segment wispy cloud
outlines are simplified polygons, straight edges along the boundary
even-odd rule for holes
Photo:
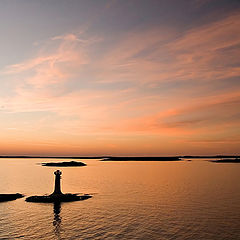
[[[102,81],[129,81],[153,83],[167,81],[183,81],[187,80],[198,81],[211,81],[234,77],[239,77],[240,73],[240,67],[238,61],[238,57],[240,53],[240,34],[238,30],[240,26],[240,14],[236,14],[227,17],[216,22],[206,24],[203,26],[181,33],[175,31],[177,30],[160,28],[132,33],[124,37],[127,38],[117,45],[114,50],[104,57],[102,64],[103,74]]]
[[[12,78],[19,78],[19,85],[23,85],[23,83],[30,84],[33,88],[38,87],[42,87],[66,81],[84,64],[88,62],[87,56],[84,52],[80,40],[75,34],[69,34],[64,36],[54,38],[49,41],[61,40],[54,47],[54,49],[49,49],[44,46],[39,52],[36,57],[30,59],[20,63],[7,66],[3,73],[5,75],[11,75]]]
[[[232,137],[237,141],[240,136],[231,134],[235,128],[239,128],[240,104],[239,85],[236,80],[231,87],[220,87],[221,83],[240,77],[240,66],[239,62],[240,48],[240,14],[234,14],[223,19],[180,33],[176,28],[164,27],[136,30],[110,43],[107,36],[101,38],[88,36],[81,33],[70,33],[53,37],[42,45],[34,57],[21,62],[8,66],[2,71],[1,76],[13,82],[14,96],[2,97],[1,102],[4,107],[3,112],[9,114],[16,114],[26,112],[38,112],[47,113],[40,116],[35,128],[51,128],[56,136],[67,134],[78,136],[84,134],[90,136],[94,135],[115,136],[141,135],[169,139],[173,137],[186,142],[203,141],[221,141]],[[20,125],[11,123],[11,127],[7,126],[9,130],[22,129]],[[113,143],[114,148],[121,143]],[[31,124],[33,119],[25,120]],[[106,145],[110,143],[106,139]],[[102,46],[104,51],[99,50]]]

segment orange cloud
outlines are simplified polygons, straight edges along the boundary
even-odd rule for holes
[[[173,142],[177,149],[186,148],[186,144],[191,143],[196,150],[195,142],[214,142],[215,144],[226,141],[238,142],[239,135],[232,132],[239,128],[240,104],[239,86],[236,82],[230,87],[218,88],[218,84],[229,79],[240,76],[239,56],[240,52],[240,14],[235,14],[224,19],[181,33],[173,29],[158,28],[130,33],[123,39],[119,38],[110,46],[105,46],[106,52],[97,51],[98,47],[96,43],[99,38],[81,38],[81,34],[69,34],[53,37],[47,44],[42,47],[36,56],[20,63],[9,66],[2,72],[2,76],[11,82],[14,94],[0,99],[3,108],[0,113],[6,118],[4,122],[0,124],[2,130],[2,140],[10,135],[9,141],[17,144],[24,137],[26,146],[31,143],[33,149],[44,149],[44,143],[48,144],[47,150],[63,147],[65,152],[76,151],[81,146],[93,153],[92,145],[100,152],[102,148],[110,147],[112,152],[117,152],[122,146],[130,152],[130,146],[140,153],[139,147],[157,152],[160,145],[169,150]],[[33,140],[40,131],[39,140]],[[165,83],[171,83],[168,88],[163,87]],[[210,84],[217,87],[209,90]],[[105,44],[103,38],[101,44]]]

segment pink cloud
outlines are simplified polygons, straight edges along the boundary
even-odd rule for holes
[[[106,47],[106,51],[100,55],[89,54],[95,51],[94,38],[84,39],[74,34],[68,34],[52,38],[49,45],[44,46],[35,57],[20,63],[9,66],[5,70],[4,77],[12,78],[15,82],[14,88],[15,96],[1,98],[5,113],[40,112],[48,112],[37,120],[31,119],[25,119],[6,127],[20,129],[29,125],[41,132],[44,128],[46,135],[52,131],[52,139],[67,135],[77,139],[76,148],[84,142],[80,136],[85,135],[93,138],[100,135],[107,136],[103,146],[110,146],[108,142],[116,136],[132,138],[142,137],[156,138],[164,145],[164,140],[178,139],[180,145],[187,142],[202,141],[226,141],[232,137],[237,142],[240,136],[232,134],[233,130],[239,128],[239,115],[240,103],[239,86],[218,90],[214,89],[207,94],[208,86],[203,82],[209,82],[215,85],[224,79],[240,76],[239,56],[240,52],[240,15],[236,14],[219,21],[183,33],[179,33],[172,29],[153,29],[131,33],[123,39],[116,41],[114,46]],[[171,92],[159,87],[158,83],[175,82],[189,81],[199,83],[195,86],[185,86]],[[113,84],[125,82],[127,86],[121,90]],[[154,144],[157,149],[157,143],[142,140],[142,146]],[[121,145],[120,139],[110,145],[114,149]],[[73,86],[68,92],[66,85],[73,79]],[[155,91],[155,85],[159,88]]]
[[[37,56],[31,59],[25,61],[21,63],[15,64],[8,66],[4,72],[5,75],[11,76],[20,79],[19,85],[23,85],[23,83],[27,83],[32,85],[34,87],[41,87],[66,81],[75,73],[73,72],[77,70],[84,64],[88,63],[88,57],[84,52],[82,46],[78,44],[79,40],[76,35],[72,34],[68,34],[68,35],[56,37],[51,40],[61,40],[54,46],[55,50],[51,48],[49,49],[45,47],[41,50]]]
[[[240,67],[238,63],[238,59],[240,54],[240,35],[239,31],[240,25],[240,15],[236,13],[223,19],[188,31],[183,33],[178,33],[172,29],[159,28],[136,32],[130,34],[116,44],[113,50],[109,51],[99,63],[101,67],[101,71],[99,77],[99,81],[107,82],[124,81],[143,83],[147,83],[190,80],[197,81],[214,81],[232,77],[236,77],[240,76]]]

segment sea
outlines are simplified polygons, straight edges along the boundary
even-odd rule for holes
[[[25,201],[25,197],[17,200],[0,203],[0,239],[42,239],[46,240],[55,239],[131,239],[182,240],[186,239],[193,240],[235,240],[240,239],[240,164],[230,163],[216,163],[210,162],[206,159],[192,159],[192,161],[171,161],[167,162],[155,161],[102,161],[95,159],[80,159],[88,166],[80,167],[51,167],[41,166],[41,162],[49,162],[64,161],[60,159],[25,159],[0,159],[0,193],[21,193],[26,196],[49,194],[53,192],[54,184],[54,171],[58,169],[62,171],[62,192],[68,193],[90,194],[94,197],[83,201],[62,203],[57,205],[50,203],[31,203]]]

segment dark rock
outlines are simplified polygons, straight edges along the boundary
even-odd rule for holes
[[[24,197],[25,196],[19,193],[15,193],[17,194],[0,194],[0,202],[7,201],[16,200],[16,199]]]

